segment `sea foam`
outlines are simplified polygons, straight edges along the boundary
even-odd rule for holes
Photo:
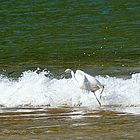
[[[63,106],[86,106],[99,107],[99,105],[93,93],[91,92],[88,93],[81,90],[74,84],[72,79],[71,78],[67,79],[65,78],[59,79],[50,77],[48,72],[43,71],[39,73],[36,71],[26,71],[17,79],[19,80],[14,80],[3,76],[2,74],[0,77],[0,105],[3,106],[7,107],[30,106],[50,106],[54,107]],[[125,79],[107,76],[96,76],[96,77],[101,83],[105,85],[105,88],[103,92],[101,101],[102,105],[106,105],[129,106],[140,106],[140,73],[136,73],[138,74],[133,74],[130,79]],[[99,97],[100,90],[95,92],[98,97]]]

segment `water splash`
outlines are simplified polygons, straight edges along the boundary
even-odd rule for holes
[[[67,106],[86,106],[91,107],[89,106],[95,107],[95,108],[99,106],[92,92],[88,93],[84,93],[77,87],[74,84],[71,78],[67,79],[63,78],[64,79],[58,79],[50,77],[50,73],[46,71],[43,71],[39,73],[36,71],[26,71],[17,79],[19,80],[14,80],[3,76],[2,74],[0,77],[0,105],[3,106],[7,107],[28,106],[50,106],[54,107],[66,105]],[[129,79],[125,79],[113,77],[105,76],[107,77],[97,76],[96,77],[101,83],[105,85],[105,89],[103,93],[103,97],[101,101],[103,105],[132,106],[139,106],[140,104],[140,73],[137,74],[133,74],[131,78]],[[98,96],[100,91],[97,91],[96,94]]]

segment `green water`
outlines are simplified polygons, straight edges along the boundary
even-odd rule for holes
[[[92,74],[115,75],[128,75],[132,73],[140,72],[140,4],[138,0],[128,1],[130,0],[82,0],[0,0],[0,74],[5,74],[9,76],[14,76],[18,77],[20,73],[26,70],[31,70],[39,67],[43,69],[47,68],[54,74],[58,74],[68,67],[75,69],[82,69]],[[61,139],[78,139],[91,140],[95,139],[102,140],[111,140],[122,139],[139,140],[140,124],[140,118],[137,114],[114,112],[107,109],[88,110],[88,108],[44,108],[4,108],[0,107],[0,139],[4,140],[5,139],[41,139],[53,139],[57,140]],[[139,114],[139,109],[137,113]]]
[[[73,1],[67,0],[48,0],[50,1],[42,0],[24,0],[20,1],[16,0],[8,0],[10,1],[1,0],[0,9],[0,70],[6,69],[10,72],[8,73],[22,71],[39,67],[44,68],[48,68],[52,71],[56,69],[65,69],[66,67],[86,69],[88,71],[97,69],[98,74],[122,73],[135,72],[140,72],[140,25],[140,6],[138,1],[119,0],[119,1],[112,0],[108,1],[104,0],[77,0]]]

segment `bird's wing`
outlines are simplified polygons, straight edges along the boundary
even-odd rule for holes
[[[103,87],[103,85],[94,77],[80,70],[78,70],[75,72],[82,75],[86,75],[84,76],[88,79],[91,89],[96,89],[96,90]]]
[[[78,82],[80,88],[84,90],[91,91],[90,86],[91,88],[89,80],[87,78],[84,74],[79,72],[79,70],[77,70],[75,74],[75,77]]]
[[[98,80],[96,79],[92,76],[80,70],[77,70],[76,73],[79,73],[86,76],[86,77],[90,83],[96,84]]]
[[[80,88],[88,91],[91,91],[91,88],[90,83],[86,77],[87,76],[83,75],[83,82]]]

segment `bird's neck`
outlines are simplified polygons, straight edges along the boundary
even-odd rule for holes
[[[75,78],[74,72],[72,70],[71,72],[72,78]]]

